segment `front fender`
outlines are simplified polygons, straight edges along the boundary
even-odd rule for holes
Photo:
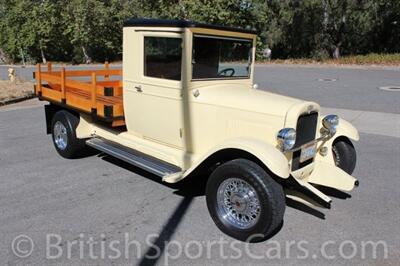
[[[349,138],[355,141],[358,141],[359,139],[359,135],[358,131],[352,124],[345,120],[341,118],[340,118],[338,127],[337,132],[334,137],[335,138],[339,137],[340,136],[344,136]]]
[[[241,137],[229,140],[211,149],[203,156],[198,160],[188,169],[184,173],[178,174],[174,174],[170,176],[167,176],[162,180],[169,183],[174,183],[180,181],[191,173],[203,162],[212,155],[220,151],[227,149],[236,149],[245,151],[251,154],[256,157],[274,174],[282,178],[288,178],[290,174],[287,157],[275,147],[271,145],[261,141],[253,139]]]
[[[333,150],[332,149],[332,146],[335,140],[340,137],[346,137],[354,141],[358,141],[359,139],[359,135],[358,131],[352,124],[345,120],[340,118],[340,121],[335,135],[325,142],[324,141],[323,146],[327,147],[329,151]],[[316,158],[317,161],[321,161],[334,165],[334,163],[333,152],[328,152],[326,156],[323,156],[319,153],[317,153]],[[322,123],[320,120],[320,125],[322,125]]]

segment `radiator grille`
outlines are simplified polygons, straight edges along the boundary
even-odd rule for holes
[[[318,112],[313,112],[309,114],[304,114],[299,117],[297,122],[296,131],[296,137],[295,148],[302,146],[302,145],[315,139],[317,123],[318,121]],[[313,158],[310,159],[301,163],[300,162],[300,158],[301,150],[293,152],[292,163],[292,171],[299,169],[313,162]]]

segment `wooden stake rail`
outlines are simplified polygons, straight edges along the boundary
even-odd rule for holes
[[[69,108],[91,114],[96,117],[112,123],[112,126],[120,126],[124,125],[123,101],[122,84],[122,80],[111,80],[110,76],[122,76],[122,69],[110,69],[107,62],[104,69],[94,70],[65,70],[64,66],[59,71],[54,71],[50,62],[47,66],[47,71],[42,71],[42,66],[38,63],[34,76],[38,82],[35,86],[35,93],[40,99],[49,101],[56,104],[63,105]],[[90,77],[90,81],[83,81],[70,78],[73,77]]]

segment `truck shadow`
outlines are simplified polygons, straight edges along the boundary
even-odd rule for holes
[[[158,236],[149,248],[148,248],[138,264],[139,265],[155,265],[162,256],[169,241],[171,240],[183,218],[186,214],[195,197],[200,197],[205,196],[206,177],[200,176],[191,176],[176,184],[163,183],[160,177],[111,156],[101,153],[97,155],[103,160],[160,184],[173,190],[173,194],[180,196],[182,199],[164,225]],[[314,216],[322,220],[325,220],[325,214],[317,209],[312,207],[308,204],[286,197],[286,203],[287,207],[295,209]],[[332,188],[317,186],[324,193],[330,196],[341,199],[346,199],[351,197],[349,194]],[[261,242],[271,238],[278,233],[283,228],[283,222],[272,234],[256,242]]]
[[[322,212],[316,209],[305,204],[287,197],[286,198],[286,203],[287,207],[289,207],[298,210],[316,217],[322,220],[325,220],[325,214]]]
[[[156,265],[158,261],[161,257],[165,250],[166,246],[170,241],[176,230],[179,224],[189,208],[193,200],[193,197],[184,197],[180,202],[169,219],[164,225],[161,231],[156,239],[149,248],[148,248],[138,264],[137,265],[145,266],[150,265]]]
[[[164,225],[158,236],[152,244],[146,251],[140,261],[137,265],[156,265],[159,260],[162,256],[165,250],[166,246],[171,240],[184,216],[189,208],[195,197],[204,196],[204,187],[201,182],[198,181],[189,185],[186,183],[196,180],[189,180],[175,184],[170,184],[162,182],[161,178],[111,156],[103,154],[97,155],[103,160],[144,177],[155,182],[163,185],[175,190],[173,193],[178,196],[183,197],[169,218]],[[200,180],[201,178],[196,179]]]
[[[294,198],[289,197],[292,193],[290,189],[286,190],[285,192],[287,196],[286,199],[286,205],[292,208],[314,216],[320,219],[325,220],[325,214],[316,208],[324,208],[319,203],[312,199],[312,195],[305,193],[308,191],[302,191],[302,189],[298,188],[295,194],[297,196],[301,199],[297,200]],[[346,200],[345,199],[351,198],[351,195],[345,192],[332,188],[319,185],[315,185],[316,188],[326,195],[334,198]]]
[[[107,162],[129,171],[146,178],[150,180],[163,185],[169,187],[173,189],[176,187],[176,184],[171,184],[163,182],[161,178],[140,168],[123,161],[119,159],[103,153],[99,153],[101,154],[98,154],[98,157]]]
[[[146,251],[137,265],[156,265],[164,253],[167,244],[171,240],[183,218],[186,214],[195,197],[201,197],[205,196],[205,187],[207,178],[200,176],[191,176],[176,184],[170,184],[162,182],[161,178],[123,161],[108,155],[102,153],[97,156],[107,162],[122,168],[146,178],[150,180],[173,189],[173,194],[182,197],[182,198],[170,217],[168,219],[163,226],[158,236],[152,244]],[[282,224],[269,235],[259,239],[255,242],[262,242],[273,237],[275,235],[283,228],[283,221]]]
[[[320,185],[318,185],[315,187],[323,193],[329,196],[340,199],[346,199],[351,198],[351,195],[345,192],[335,189],[336,188],[327,187]]]
[[[103,153],[99,153],[98,157],[107,162],[115,165],[129,171],[146,178],[152,181],[162,185],[170,188],[174,190],[173,194],[183,197],[193,198],[205,195],[205,189],[206,179],[198,176],[192,176],[185,179],[178,183],[174,183],[174,184],[163,182],[161,177],[148,172],[138,167],[132,165],[121,160]]]

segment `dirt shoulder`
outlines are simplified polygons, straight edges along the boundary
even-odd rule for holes
[[[35,85],[31,82],[23,81],[18,81],[12,82],[5,80],[0,80],[0,105],[3,105],[21,100],[32,98],[34,95],[33,85]]]

